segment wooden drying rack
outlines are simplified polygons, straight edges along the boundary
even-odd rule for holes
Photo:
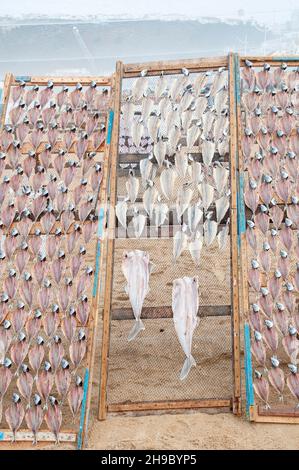
[[[247,273],[248,259],[246,233],[246,214],[244,202],[244,194],[245,172],[243,154],[241,148],[242,131],[241,106],[240,77],[240,68],[245,65],[245,59],[251,61],[254,67],[261,67],[265,62],[270,64],[273,67],[278,66],[283,62],[290,66],[296,66],[299,62],[299,56],[260,56],[262,57],[250,56],[246,57],[235,54],[235,60],[237,73],[236,80],[237,109],[238,149],[239,170],[238,187],[238,243],[240,247],[240,261],[239,266],[241,291],[242,293],[240,304],[240,314],[244,321],[244,344],[245,366],[246,402],[246,407],[247,415],[251,421],[263,423],[280,423],[299,424],[299,410],[286,406],[280,406],[274,409],[266,410],[256,404],[254,398],[252,374],[252,357],[250,347],[250,329],[248,321],[249,305],[248,272]]]
[[[73,443],[79,450],[87,446],[88,428],[91,400],[93,374],[94,372],[95,340],[97,327],[99,304],[99,295],[103,280],[102,276],[103,252],[105,248],[106,214],[107,210],[108,170],[110,149],[111,135],[113,124],[114,113],[111,105],[113,94],[113,76],[109,77],[44,77],[40,76],[24,77],[14,77],[12,73],[8,73],[5,78],[3,90],[3,97],[2,114],[0,123],[2,128],[4,126],[9,99],[11,86],[17,85],[21,79],[26,82],[26,86],[39,85],[46,85],[50,79],[55,86],[67,85],[71,86],[75,85],[79,82],[84,86],[89,85],[92,80],[99,86],[109,87],[111,91],[109,107],[106,118],[106,136],[105,143],[99,148],[98,152],[104,152],[103,163],[103,176],[97,202],[98,210],[98,221],[94,273],[94,282],[92,292],[92,300],[90,316],[87,327],[89,331],[86,357],[85,361],[86,363],[83,386],[83,398],[81,407],[80,422],[78,432],[63,430],[59,433],[59,441]],[[37,433],[37,440],[40,442],[55,442],[55,436],[48,430],[42,430]],[[16,433],[15,441],[33,441],[33,433],[27,430],[21,430]],[[0,430],[0,441],[12,441],[12,432],[6,429]],[[70,155],[75,150],[70,150]],[[29,151],[26,147],[23,151]]]
[[[112,296],[115,217],[114,214],[110,214],[109,219],[106,276],[106,286],[104,300],[103,325],[103,333],[101,353],[101,364],[99,402],[99,419],[104,420],[109,412],[136,412],[162,410],[174,410],[223,407],[232,408],[234,413],[240,415],[241,411],[240,356],[238,281],[237,223],[237,208],[235,203],[237,187],[236,172],[234,157],[237,145],[237,136],[234,112],[232,112],[230,122],[230,131],[232,135],[230,139],[231,187],[231,255],[232,291],[232,306],[231,313],[232,317],[233,371],[233,397],[229,399],[192,400],[180,401],[165,401],[107,404],[107,384],[109,357],[110,327],[112,315],[116,314],[111,312]],[[156,76],[161,74],[168,75],[179,74],[184,66],[191,73],[201,72],[216,69],[223,67],[230,69],[232,65],[232,54],[229,58],[225,57],[179,61],[166,61],[132,64],[124,64],[120,61],[116,64],[114,106],[115,120],[112,138],[111,149],[110,182],[110,205],[114,207],[117,195],[116,188],[118,153],[118,146],[121,104],[122,78],[140,77],[140,72],[146,68],[148,76]],[[230,71],[229,78],[229,98],[231,110],[235,108],[234,75]]]

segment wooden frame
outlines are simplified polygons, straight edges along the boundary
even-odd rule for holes
[[[26,77],[14,77],[12,73],[8,73],[5,78],[2,99],[3,103],[1,117],[0,128],[4,126],[10,94],[10,87],[16,85],[21,80],[26,81],[26,86],[37,85],[46,85],[49,80],[53,81],[54,86],[68,85],[71,86],[79,82],[84,86],[89,85],[91,81],[95,81],[98,86],[106,86],[111,89],[109,110],[106,119],[106,133],[105,144],[98,149],[98,153],[104,153],[103,162],[103,177],[96,204],[99,205],[96,249],[94,273],[95,273],[92,294],[92,301],[90,318],[87,326],[89,333],[88,338],[87,351],[85,359],[86,363],[83,388],[83,396],[78,433],[70,431],[63,431],[59,433],[59,441],[73,443],[80,449],[86,447],[92,388],[92,383],[94,367],[95,345],[99,305],[99,296],[102,279],[101,275],[103,264],[103,256],[106,220],[107,188],[110,145],[114,114],[111,104],[112,98],[112,77],[42,77],[38,76]],[[56,438],[51,432],[42,430],[37,433],[37,440],[41,442],[55,442]],[[15,441],[33,441],[33,434],[29,431],[21,430],[16,433]],[[12,441],[12,433],[5,428],[0,431],[0,441]],[[25,152],[28,150],[25,145],[22,151]]]
[[[102,350],[99,401],[99,419],[104,420],[109,412],[125,412],[129,411],[136,412],[160,410],[181,410],[186,409],[227,407],[233,409],[234,414],[241,415],[241,380],[240,357],[240,344],[238,298],[238,263],[237,240],[237,212],[236,195],[237,191],[235,155],[237,147],[237,137],[235,115],[235,77],[234,70],[230,70],[231,63],[226,56],[217,58],[208,58],[178,61],[166,61],[132,64],[117,63],[115,78],[115,124],[111,147],[112,147],[110,177],[110,203],[111,211],[116,201],[116,169],[118,158],[118,145],[122,78],[140,77],[140,72],[146,68],[148,76],[158,75],[163,71],[164,76],[180,73],[184,66],[192,73],[205,71],[221,67],[227,67],[229,71],[229,98],[231,107],[230,124],[230,131],[234,133],[230,143],[230,156],[231,172],[230,181],[232,189],[231,204],[231,260],[232,282],[232,323],[233,389],[233,399],[223,400],[219,399],[203,400],[166,401],[107,404],[107,379],[109,359],[110,324],[112,316],[111,306],[113,267],[115,213],[109,214],[109,236],[107,254],[106,279],[106,288],[104,302]]]
[[[281,406],[268,410],[263,409],[255,403],[254,397],[252,377],[252,357],[250,347],[250,328],[248,323],[249,305],[249,297],[247,265],[248,261],[246,232],[246,219],[244,202],[243,198],[244,186],[244,163],[243,154],[241,150],[242,129],[241,110],[240,103],[241,99],[240,92],[240,68],[245,65],[246,59],[252,62],[253,66],[260,67],[267,61],[273,68],[284,62],[291,67],[299,63],[299,56],[242,56],[240,57],[235,53],[236,68],[238,72],[236,79],[236,85],[239,91],[239,99],[237,103],[237,121],[239,152],[239,197],[238,222],[239,234],[240,256],[240,273],[242,293],[242,297],[240,303],[240,311],[244,321],[244,339],[245,361],[246,399],[247,417],[252,421],[263,423],[278,423],[299,424],[299,412],[287,406]]]

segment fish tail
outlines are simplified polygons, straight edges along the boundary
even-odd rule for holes
[[[139,319],[134,322],[134,325],[130,332],[128,337],[128,341],[132,341],[139,333],[141,331],[145,329],[145,327],[142,321]]]
[[[180,375],[180,380],[184,380],[188,375],[190,371],[193,366],[196,366],[196,363],[192,355],[188,356],[185,361],[182,369]]]

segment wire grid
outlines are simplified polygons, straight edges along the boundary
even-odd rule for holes
[[[261,367],[252,353],[253,375],[256,369],[266,377],[271,367],[270,356],[276,356],[279,360],[279,366],[283,371],[285,379],[290,373],[288,366],[290,359],[282,345],[282,335],[279,331],[279,346],[275,355],[266,345],[267,363],[265,368]],[[283,394],[283,402],[276,391],[270,383],[270,390],[268,403],[273,411],[276,408],[280,410],[284,407],[295,410],[298,403],[285,383]],[[247,83],[242,79],[241,86],[242,92],[241,96],[242,114],[242,135],[244,135],[244,131],[251,128],[250,116],[252,116],[248,109],[246,100],[250,90]],[[257,229],[255,231],[257,239],[257,252],[256,254],[247,241],[247,270],[251,269],[251,259],[258,259],[257,254],[261,252],[263,243],[265,239]],[[278,264],[280,250],[285,250],[285,247],[281,241],[280,234],[283,222],[278,230],[277,239],[277,248],[276,255],[270,252],[271,262],[271,270],[270,275],[272,276]],[[289,253],[288,259],[290,266],[290,274],[286,280],[293,282],[293,278],[296,271],[296,263],[299,261],[293,248]],[[299,96],[298,92],[294,90],[290,101],[294,109],[294,128],[298,130],[298,102]],[[274,96],[268,95],[268,100],[262,102],[263,98],[267,93],[262,92],[260,96],[260,102],[268,108],[278,104]],[[260,295],[249,284],[249,305],[259,302]],[[252,309],[251,306],[248,319],[251,329],[251,343],[253,342],[255,328],[252,319]],[[248,171],[249,160],[245,158],[245,189],[248,188],[249,182],[249,169]],[[279,105],[279,111],[276,118],[275,129],[280,131],[280,124],[283,113]],[[252,143],[253,150],[251,156],[260,151],[261,149],[254,137]],[[255,400],[258,405],[265,409],[265,404],[255,392]],[[292,240],[293,247],[297,244],[297,237],[296,230],[293,230],[292,236]],[[269,278],[263,273],[261,287],[267,287],[267,281]],[[246,219],[254,218],[254,214],[248,209],[246,209]],[[298,298],[297,295],[294,300],[296,305],[295,312],[298,316],[299,309]],[[297,68],[289,66],[285,74],[289,74],[295,72]],[[273,69],[279,71],[280,65],[271,65],[271,72],[273,75]],[[279,302],[284,303],[282,296],[283,288],[281,293],[275,302]],[[254,67],[255,73],[263,71],[263,67]],[[294,323],[293,317],[288,313],[289,323]],[[269,230],[275,227],[270,219]],[[288,210],[286,210],[283,218],[287,217]],[[274,185],[273,197],[276,197]],[[297,90],[298,90],[299,82],[297,78]],[[282,162],[284,157],[280,157],[280,162]],[[262,173],[269,173],[265,169]],[[262,321],[268,317],[262,317]],[[288,80],[285,76],[284,82]],[[287,208],[287,205],[281,209]]]
[[[182,221],[177,219],[174,211],[169,224],[169,218],[165,223],[165,237],[152,226],[149,221],[140,238],[136,239],[130,227],[131,210],[128,214],[128,231],[117,225],[117,237],[115,241],[112,304],[112,317],[109,356],[108,391],[107,396],[108,404],[115,403],[142,402],[170,400],[211,399],[215,398],[230,399],[233,393],[231,328],[231,302],[230,240],[228,239],[225,250],[220,251],[216,239],[209,248],[203,247],[199,268],[195,266],[188,250],[184,251],[177,261],[173,263],[173,238],[168,236],[167,227],[172,224],[173,234],[180,228]],[[154,266],[150,279],[150,289],[142,307],[157,308],[160,312],[166,307],[168,319],[162,312],[159,317],[152,319],[141,317],[146,328],[130,344],[127,339],[133,324],[134,318],[132,312],[132,319],[113,320],[113,310],[132,309],[128,297],[124,291],[125,280],[121,268],[123,252],[137,249],[147,251]],[[197,363],[197,367],[191,369],[187,379],[181,383],[179,376],[185,357],[175,332],[171,311],[172,281],[178,277],[199,275],[199,324],[194,333],[192,347],[192,353]],[[128,135],[124,140],[122,128],[120,134],[120,162],[124,153],[133,155],[137,163],[152,151],[150,139],[145,136],[143,147],[122,149],[128,142]],[[120,169],[117,181],[117,192],[118,200],[122,200],[126,192],[125,185],[128,175],[128,169]],[[226,306],[228,315],[222,316],[205,316],[205,306],[215,306],[215,315],[219,306]],[[135,79],[124,79],[123,84],[123,102],[129,94],[132,83]],[[142,187],[141,182],[136,207],[145,214],[142,208]],[[199,143],[192,154],[200,162],[201,158]],[[160,170],[153,181],[160,194],[159,178]],[[219,159],[229,168],[227,153]],[[194,192],[191,203],[195,201],[197,196],[195,186],[191,186]],[[150,77],[150,86],[154,85],[158,77]],[[177,179],[176,188],[188,180]],[[178,77],[175,75],[168,78],[170,83]],[[191,74],[191,81],[195,80],[198,74]],[[137,164],[134,175],[139,176]],[[162,196],[162,202],[169,202]],[[173,208],[175,203],[171,200]]]

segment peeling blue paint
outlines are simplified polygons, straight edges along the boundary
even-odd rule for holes
[[[82,436],[83,432],[84,420],[86,408],[86,404],[88,387],[89,375],[89,371],[87,367],[85,371],[83,390],[83,397],[81,407],[80,423],[78,437],[77,445],[77,449],[80,450],[82,449]]]
[[[249,414],[250,406],[254,406],[254,395],[253,391],[252,372],[252,362],[251,358],[250,339],[250,329],[248,323],[245,323],[244,328],[244,357],[245,373],[246,395],[246,411],[248,416]]]
[[[114,118],[114,111],[112,110],[109,111],[108,125],[107,134],[106,143],[109,145],[111,142],[112,131]]]

